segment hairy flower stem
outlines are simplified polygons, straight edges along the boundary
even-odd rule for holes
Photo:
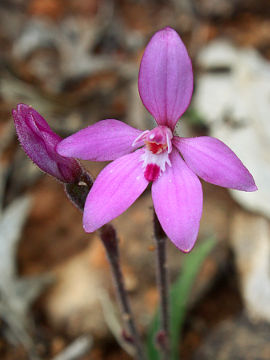
[[[100,236],[105,249],[108,260],[110,264],[112,276],[113,277],[118,297],[121,308],[122,316],[127,332],[123,332],[123,338],[130,342],[133,346],[135,351],[136,360],[145,360],[144,352],[136,326],[129,302],[126,289],[124,283],[122,271],[120,265],[119,258],[118,241],[116,232],[112,225],[106,224],[100,230]],[[82,177],[80,184],[65,184],[65,188],[67,196],[72,203],[83,212],[84,205],[87,195],[91,188],[93,183],[90,175],[85,172]]]
[[[119,259],[118,241],[115,230],[110,223],[102,227],[100,231],[100,236],[105,248],[106,252],[111,268],[113,278],[115,282],[116,289],[119,301],[121,308],[123,321],[128,332],[127,334],[122,334],[133,344],[136,354],[136,359],[141,360],[145,359],[143,348],[140,339],[134,320],[124,283],[123,275],[121,269]]]
[[[160,349],[162,353],[162,359],[167,360],[170,358],[170,325],[169,302],[169,285],[167,268],[166,257],[166,240],[167,238],[160,224],[155,211],[154,212],[154,235],[157,247],[157,279],[160,297],[160,329],[156,337],[157,344]]]

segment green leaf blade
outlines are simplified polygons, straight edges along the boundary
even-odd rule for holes
[[[193,284],[202,265],[207,256],[213,248],[215,244],[214,238],[209,238],[195,248],[191,253],[187,254],[183,264],[182,270],[177,280],[172,286],[170,293],[170,297],[171,335],[171,345],[172,351],[171,356],[171,360],[179,360],[179,339],[184,322],[187,309],[188,301]],[[159,353],[156,348],[155,337],[159,329],[159,309],[155,314],[149,329],[147,339],[147,352],[149,360],[159,360]]]

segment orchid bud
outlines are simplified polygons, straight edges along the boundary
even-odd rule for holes
[[[76,183],[79,181],[82,174],[82,168],[76,160],[72,158],[67,158],[60,155],[56,152],[56,145],[62,140],[60,136],[53,132],[42,116],[30,106],[23,104],[18,104],[17,109],[12,111],[12,113],[14,120],[17,134],[21,145],[28,156],[40,169],[65,183]]]

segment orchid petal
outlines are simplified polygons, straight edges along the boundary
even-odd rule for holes
[[[190,102],[193,90],[193,80],[192,65],[186,49],[178,34],[172,29],[168,27],[154,34],[146,48],[141,62],[138,83],[140,95],[143,103],[147,109],[153,116],[159,125],[165,125],[169,127],[173,130],[178,120],[187,108]]]
[[[28,120],[28,123],[31,128],[32,126],[33,131],[38,130],[46,130],[50,133],[52,131],[45,119],[31,106],[21,103],[19,103],[16,110],[13,111],[18,114],[25,119],[29,119],[29,117],[34,117],[35,121]]]
[[[204,137],[184,138],[174,137],[174,144],[180,151],[191,170],[204,180],[210,183],[221,186],[234,189],[246,191],[253,191],[257,190],[254,180],[252,176],[240,160],[230,148],[218,139],[212,137],[202,136]]]
[[[103,169],[97,178],[87,198],[84,211],[83,224],[86,232],[92,232],[104,225],[125,211],[140,195],[144,191],[148,184],[143,174],[143,169],[141,159],[144,150],[139,150],[135,152],[124,156],[111,163]]]
[[[85,160],[100,161],[105,161],[114,160],[134,150],[132,144],[136,138],[140,135],[142,131],[134,128],[120,121],[112,119],[108,119],[97,122],[93,125],[81,130],[65,139],[57,146],[57,150],[60,155],[68,157],[73,157]]]
[[[152,195],[155,210],[161,225],[170,240],[183,252],[189,252],[193,247],[197,237],[202,210],[203,199],[201,183],[196,175],[189,169],[180,156],[176,149],[173,149],[170,157],[172,166],[166,168],[166,171],[152,184]]]

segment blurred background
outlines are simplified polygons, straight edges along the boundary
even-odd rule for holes
[[[239,360],[270,359],[270,235],[269,231],[270,197],[270,0],[0,0],[0,156],[0,358],[4,360],[45,359],[63,360],[74,359],[131,359],[114,341],[111,330],[119,333],[118,324],[112,314],[115,307],[113,287],[105,255],[97,235],[84,233],[80,213],[66,199],[62,185],[36,168],[19,147],[11,117],[11,109],[21,102],[31,105],[44,116],[54,131],[64,137],[101,119],[115,118],[144,130],[154,123],[140,101],[137,88],[138,69],[143,50],[153,33],[165,26],[171,26],[180,34],[192,59],[195,76],[195,89],[191,106],[178,127],[180,136],[212,135],[219,138],[232,148],[252,173],[259,189],[256,193],[235,192],[204,183],[204,209],[198,244],[213,236],[217,244],[205,261],[193,287],[179,348],[182,360],[197,359]],[[127,286],[141,332],[145,333],[158,300],[155,288],[155,251],[152,230],[152,205],[150,192],[146,192],[129,210],[114,221],[120,240],[121,257]],[[169,243],[169,268],[172,282],[178,274],[185,256]],[[105,164],[84,162],[95,177]]]

